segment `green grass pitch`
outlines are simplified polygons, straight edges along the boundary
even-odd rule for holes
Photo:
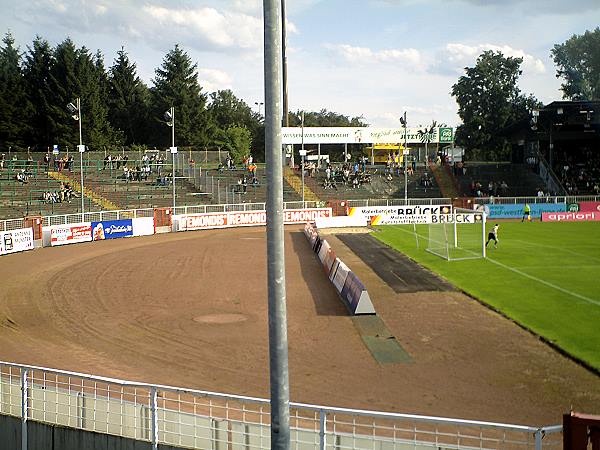
[[[427,246],[428,226],[417,225],[419,249],[412,225],[397,225],[379,226],[373,236],[410,257],[445,278],[464,291],[501,312],[562,349],[567,353],[600,371],[600,222],[543,223],[500,222],[498,249],[490,243],[487,253],[488,259],[477,259],[458,261],[447,261],[425,251]],[[487,224],[486,235],[495,222],[491,218]],[[481,227],[470,226],[471,231],[481,232]]]

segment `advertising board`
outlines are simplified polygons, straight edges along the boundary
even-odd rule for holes
[[[50,246],[56,246],[90,241],[92,240],[91,223],[79,223],[64,225],[52,226],[50,230]]]
[[[508,218],[519,219],[523,217],[525,203],[520,204],[498,204],[484,205],[484,209],[489,218],[494,219],[499,219]],[[566,212],[566,203],[540,203],[536,204],[532,203],[529,205],[531,209],[531,217],[541,217],[542,213],[549,212]]]
[[[353,216],[341,216],[325,217],[317,218],[315,222],[317,228],[333,228],[356,227],[366,227],[368,224],[368,219],[361,215],[357,215]]]
[[[34,249],[33,234],[33,228],[24,228],[22,229],[18,229],[0,232],[0,255],[2,255]]]
[[[335,261],[338,263],[334,265],[336,271],[332,271],[331,280],[336,289],[338,293],[341,293],[345,283],[347,276],[350,270],[339,258]]]
[[[407,206],[365,207],[353,207],[348,209],[348,216],[353,217],[363,217],[371,221],[371,225],[398,224],[420,224],[437,223],[445,219],[439,219],[440,216],[446,216],[452,212],[452,205],[409,205]]]
[[[472,224],[481,222],[483,219],[483,214],[479,213],[473,214],[456,213],[458,214],[421,215],[406,215],[402,216],[392,215],[378,215],[371,218],[371,225],[385,225],[408,224],[421,224],[444,223],[455,223],[460,224],[465,223]]]
[[[590,201],[586,201],[588,202],[579,202],[579,211],[582,212],[589,212],[593,211],[596,212],[600,212],[600,202]]]
[[[91,223],[92,233],[92,239],[95,241],[107,239],[112,239],[133,236],[133,225],[131,219],[124,219],[122,220],[104,221]]]
[[[570,222],[593,221],[600,221],[600,211],[590,211],[586,212],[568,212],[546,213],[542,213],[542,222]]]
[[[229,227],[252,226],[266,225],[266,211],[261,210],[257,211],[234,212],[216,213],[206,213],[175,216],[178,223],[177,231],[189,231],[203,229],[225,228]],[[313,222],[320,217],[332,217],[332,212],[331,208],[315,208],[312,209],[284,210],[284,224],[292,224]]]
[[[136,218],[132,219],[133,231],[133,236],[140,236],[153,235],[155,231],[154,226],[154,217],[145,217],[143,218]]]
[[[345,283],[340,295],[344,301],[349,310],[353,315],[362,314],[375,314],[375,311],[369,295],[365,287],[358,277],[351,271],[349,271],[346,277]]]

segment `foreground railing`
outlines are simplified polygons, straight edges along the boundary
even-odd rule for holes
[[[154,449],[161,444],[207,449],[269,449],[270,433],[270,410],[268,400],[263,399],[133,382],[39,367],[0,362],[0,414],[19,417],[21,421],[22,448],[27,449],[28,421],[35,421],[151,442]],[[535,427],[405,414],[380,412],[290,403],[291,448],[298,449],[543,449],[560,448],[562,426]]]

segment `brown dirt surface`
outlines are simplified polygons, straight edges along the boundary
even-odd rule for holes
[[[42,249],[0,257],[0,360],[49,367],[138,381],[269,398],[266,254],[265,228],[241,228],[158,235]],[[550,348],[528,332],[459,292],[396,293],[334,235],[327,237],[339,257],[356,272],[367,287],[379,316],[411,358],[411,362],[379,365],[371,355],[299,227],[287,227],[285,232],[287,304],[291,401],[326,405],[538,425],[558,424],[569,409],[600,414],[600,378]]]

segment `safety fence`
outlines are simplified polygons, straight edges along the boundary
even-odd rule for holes
[[[22,449],[27,449],[28,421],[34,421],[150,442],[155,450],[161,444],[192,448],[245,450],[270,448],[270,411],[269,400],[168,386],[147,384],[39,367],[0,362],[0,414],[21,418]],[[297,450],[326,449],[428,450],[473,449],[557,449],[562,447],[562,426],[536,427],[416,415],[339,408],[290,402],[290,425],[292,448]]]
[[[153,213],[153,208],[141,208],[143,209],[91,211],[82,214],[78,213],[48,216],[43,217],[43,225],[46,226],[93,221],[112,220],[118,220],[122,218],[151,217]],[[547,197],[483,197],[473,199],[474,203],[482,205],[523,204],[527,203],[534,204],[563,204],[567,205],[582,202],[600,202],[600,196],[565,196]],[[251,203],[238,203],[212,204],[202,204],[190,206],[179,206],[175,208],[174,215],[183,214],[242,211],[265,210],[267,204],[263,202]],[[350,207],[389,206],[420,205],[440,205],[453,203],[450,198],[413,198],[408,200],[400,199],[368,199],[339,201]],[[284,209],[293,209],[316,208],[325,206],[328,202],[304,201],[284,202]],[[24,218],[0,220],[0,231],[4,231],[23,228],[25,223]]]

